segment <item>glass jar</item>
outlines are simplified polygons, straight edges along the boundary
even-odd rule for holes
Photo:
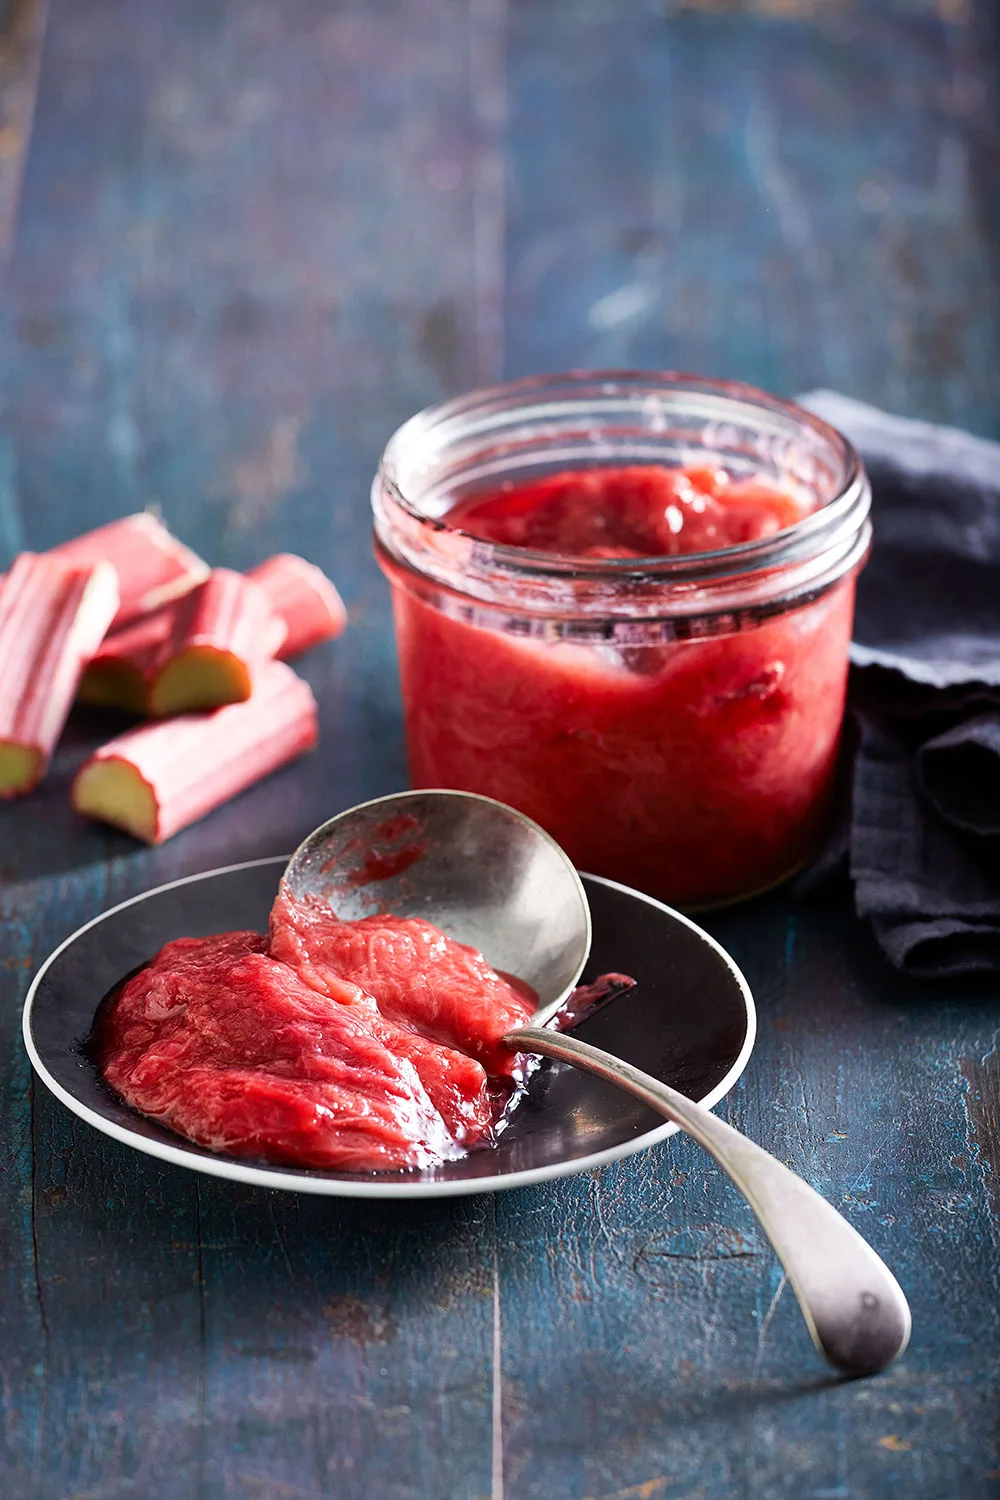
[[[857,454],[841,435],[810,413],[749,387],[667,373],[583,372],[525,380],[475,392],[416,415],[393,434],[372,490],[378,560],[391,583],[412,784],[459,788],[492,796],[529,814],[557,839],[580,868],[634,886],[687,909],[722,904],[771,887],[806,863],[824,834],[833,788],[843,718],[856,577],[870,547],[870,488]],[[458,501],[563,470],[648,463],[673,467],[707,463],[791,489],[810,512],[773,536],[712,551],[670,557],[578,558],[481,541],[449,524],[445,515]]]

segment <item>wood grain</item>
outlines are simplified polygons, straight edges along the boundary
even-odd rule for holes
[[[959,3],[807,3],[803,0],[645,4],[537,5],[525,0],[511,10],[508,361],[512,373],[579,366],[671,368],[742,378],[786,394],[825,384],[896,410],[959,423],[988,435],[1000,431],[996,190],[998,155],[991,7]]]
[[[4,264],[14,239],[19,194],[30,137],[48,0],[4,0],[0,7],[0,267]]]
[[[406,782],[387,592],[370,556],[366,488],[393,425],[424,404],[497,375],[601,363],[688,367],[787,391],[824,382],[899,410],[1000,433],[1000,123],[993,89],[1000,44],[990,0],[623,0],[288,0],[53,0],[0,335],[6,398],[0,454],[0,560],[152,501],[211,561],[242,567],[280,546],[302,551],[329,570],[347,596],[352,629],[304,664],[322,705],[322,748],[154,852],[73,818],[65,795],[73,767],[109,726],[96,714],[74,720],[40,796],[0,808],[0,1105],[6,1165],[0,1176],[0,1491],[29,1500],[661,1500],[898,1500],[1000,1494],[996,995],[908,986],[887,971],[842,891],[798,906],[786,892],[709,920],[747,972],[761,1009],[759,1047],[724,1112],[835,1200],[894,1266],[914,1306],[914,1341],[904,1361],[877,1382],[839,1383],[821,1365],[750,1213],[693,1145],[680,1140],[592,1175],[525,1192],[418,1209],[327,1203],[194,1179],[98,1137],[32,1084],[17,1028],[30,973],[57,942],[103,907],[175,875],[285,849],[331,811]]]

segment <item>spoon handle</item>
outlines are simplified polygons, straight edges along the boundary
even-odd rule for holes
[[[681,1093],[610,1054],[577,1039],[533,1026],[508,1033],[503,1040],[515,1050],[540,1054],[581,1067],[632,1094],[679,1125],[712,1156],[748,1202],[783,1265],[816,1347],[835,1368],[854,1376],[874,1374],[886,1367],[906,1348],[911,1328],[910,1310],[902,1290],[884,1263],[850,1224],[807,1183],[755,1143]]]

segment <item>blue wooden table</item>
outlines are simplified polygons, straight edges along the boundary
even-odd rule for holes
[[[79,1123],[33,1082],[19,1039],[19,1010],[34,967],[77,925],[118,900],[184,873],[287,849],[329,812],[406,784],[387,590],[370,557],[367,485],[386,436],[425,403],[494,378],[582,365],[672,367],[746,379],[785,393],[825,383],[899,411],[1000,434],[1000,33],[994,0],[272,0],[52,0],[46,30],[39,0],[0,3],[0,234],[8,258],[2,332],[5,401],[0,436],[0,561],[152,502],[210,560],[241,568],[280,547],[302,551],[332,573],[350,603],[351,631],[304,665],[322,706],[322,748],[154,852],[72,816],[67,781],[102,723],[75,718],[41,795],[0,809],[0,1495],[21,1500],[807,1500],[1000,1495],[1000,1015],[995,992],[918,988],[892,975],[841,891],[798,905],[784,892],[709,921],[746,971],[760,1005],[760,1039],[746,1076],[720,1110],[830,1195],[895,1268],[913,1303],[914,1339],[905,1359],[877,1381],[840,1383],[821,1364],[750,1213],[695,1147],[682,1139],[592,1175],[494,1198],[378,1208],[232,1187],[138,1157]]]

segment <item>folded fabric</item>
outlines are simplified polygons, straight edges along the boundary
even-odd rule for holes
[[[871,920],[877,939],[890,960],[904,972],[925,977],[1000,972],[1000,445],[952,429],[887,415],[832,392],[817,391],[799,400],[845,433],[861,452],[872,480],[875,541],[871,560],[859,579],[851,694],[852,707],[860,726],[847,839],[857,910]]]
[[[1000,836],[1000,715],[999,711],[978,716],[926,742],[917,750],[916,767],[918,788],[937,813],[954,827],[976,834]]]

